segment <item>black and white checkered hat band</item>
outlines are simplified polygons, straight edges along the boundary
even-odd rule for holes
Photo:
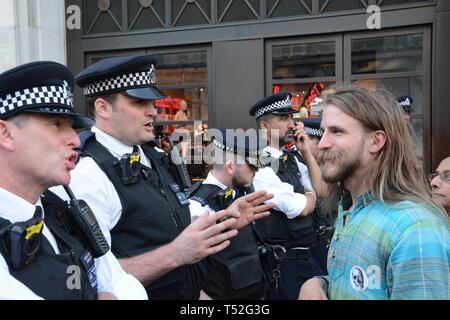
[[[305,133],[309,135],[320,137],[324,136],[323,135],[323,131],[322,130],[313,128],[305,127],[304,130]]]
[[[265,106],[261,108],[255,112],[255,117],[258,118],[266,114],[266,113],[270,113],[277,110],[285,109],[290,108],[292,107],[292,103],[290,99],[285,99],[287,100],[277,101],[269,105]]]
[[[97,95],[119,89],[125,90],[127,89],[150,85],[155,85],[155,77],[153,71],[145,71],[147,72],[134,73],[121,75],[117,77],[90,84],[84,89],[84,95],[87,96]]]
[[[248,152],[247,152],[244,150],[240,149],[234,150],[234,148],[227,146],[226,146],[221,142],[216,139],[214,139],[213,142],[214,146],[218,147],[220,149],[233,153],[235,153],[235,150],[238,154],[243,155],[247,154],[250,156],[256,157],[259,155],[259,151],[257,150],[252,150]]]
[[[67,107],[73,110],[73,103],[72,92],[65,82],[64,86],[47,86],[30,88],[15,92],[15,93],[6,95],[4,98],[0,97],[0,115],[12,113],[20,109],[26,109],[29,107],[46,107],[54,105],[55,106]],[[64,107],[62,110],[66,110]],[[66,111],[70,113],[70,110]]]

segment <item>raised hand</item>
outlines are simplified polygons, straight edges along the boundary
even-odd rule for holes
[[[228,239],[236,236],[238,232],[232,226],[238,221],[234,218],[230,218],[218,223],[216,221],[221,220],[228,214],[224,209],[213,214],[206,212],[189,225],[170,245],[174,247],[174,252],[176,253],[177,265],[191,264],[195,263],[204,258],[220,251],[227,247],[230,243]],[[226,232],[221,232],[228,229],[233,229]]]
[[[256,220],[266,217],[270,214],[269,210],[275,207],[274,203],[259,205],[273,198],[274,196],[273,194],[269,194],[265,191],[258,191],[239,198],[236,200],[225,210],[227,213],[226,217],[233,217],[237,219],[237,220],[232,226],[233,229],[239,229],[244,227]]]

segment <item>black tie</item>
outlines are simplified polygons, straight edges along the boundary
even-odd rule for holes
[[[42,220],[43,218],[43,211],[41,207],[36,205],[35,210],[33,217],[34,218],[37,220]]]

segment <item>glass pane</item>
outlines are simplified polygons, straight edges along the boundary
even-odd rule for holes
[[[272,51],[273,75],[273,79],[315,78],[320,77],[330,77],[335,76],[335,42],[324,42],[322,43],[300,44],[296,44],[273,46]]]
[[[307,118],[311,116],[320,116],[320,110],[315,107],[314,103],[316,97],[319,97],[322,92],[335,83],[333,82],[312,82],[314,83],[291,84],[273,85],[273,94],[282,91],[286,91],[290,92],[293,96],[292,101],[293,107],[298,109],[300,111],[292,116],[295,118]]]
[[[376,79],[360,80],[353,82],[353,84],[373,90],[376,88],[383,88],[391,92],[395,97],[410,96],[413,100],[410,115],[405,112],[405,116],[409,121],[411,126],[411,130],[415,144],[416,153],[421,160],[423,157],[423,124],[422,117],[423,109],[422,105],[423,97],[423,90],[422,85],[423,81],[422,77],[406,77],[404,78]]]
[[[189,52],[166,54],[156,54],[157,62],[157,85],[173,85],[196,84],[207,84],[207,58],[206,51],[199,51],[195,52]]]
[[[384,73],[389,72],[397,72],[422,71],[423,65],[422,60],[423,34],[411,34],[409,35],[400,35],[384,37],[380,37],[367,39],[358,39],[352,40],[352,74]]]
[[[167,90],[163,90],[168,97],[155,101],[155,106],[157,109],[158,114],[156,118],[155,132],[162,148],[166,151],[170,148],[164,137],[170,136],[172,140],[175,144],[179,143],[182,156],[186,159],[190,156],[194,156],[194,137],[200,140],[199,146],[202,147],[202,137],[196,137],[203,128],[207,126],[208,116],[208,88],[203,88],[173,89]]]
[[[413,99],[413,103],[411,109],[411,115],[417,115],[422,114],[423,88],[422,87],[423,81],[423,77],[406,77],[402,78],[374,79],[360,80],[353,82],[356,85],[367,88],[373,90],[376,88],[383,88],[387,90],[392,93],[396,97],[409,96]]]

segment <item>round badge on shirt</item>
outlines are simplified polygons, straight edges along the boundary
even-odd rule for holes
[[[350,282],[354,290],[361,292],[368,288],[368,279],[367,275],[364,270],[360,267],[359,266],[355,266],[351,269],[350,274]]]

